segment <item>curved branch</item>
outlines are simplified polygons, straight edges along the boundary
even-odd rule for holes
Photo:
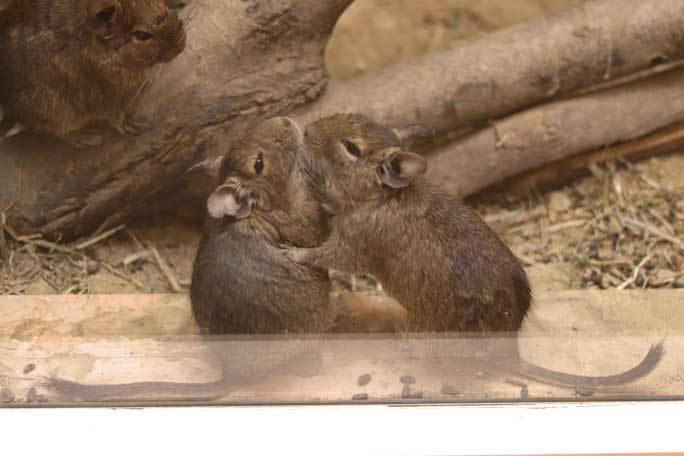
[[[457,48],[428,55],[412,63],[391,66],[377,73],[335,85],[313,106],[307,110],[308,117],[341,111],[361,111],[378,121],[393,126],[417,122],[425,123],[443,133],[474,126],[544,101],[654,66],[684,58],[684,3],[678,0],[621,0],[618,7],[613,0],[594,0],[568,10],[495,32]]]
[[[137,136],[122,137],[112,133],[101,148],[93,150],[75,150],[50,138],[24,133],[0,142],[0,211],[8,209],[9,222],[21,232],[41,232],[49,236],[71,238],[90,232],[103,224],[127,217],[133,209],[177,186],[189,166],[204,157],[221,153],[236,133],[264,117],[287,112],[318,97],[328,83],[322,54],[335,22],[352,0],[275,0],[255,2],[237,2],[225,0],[197,0],[193,5],[193,17],[189,27],[188,49],[164,69],[160,78],[142,102],[141,119],[155,119],[149,128]]]
[[[679,69],[656,77],[603,91],[544,105],[509,117],[431,154],[428,175],[431,180],[447,188],[450,193],[463,197],[470,195],[513,176],[586,152],[596,151],[610,145],[623,143],[641,138],[661,129],[684,120],[684,70]]]

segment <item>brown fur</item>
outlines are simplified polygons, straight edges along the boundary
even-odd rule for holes
[[[233,147],[224,157],[206,162],[200,166],[213,172],[218,191],[227,181],[248,198],[250,214],[240,219],[228,216],[217,219],[209,217],[196,257],[190,293],[193,313],[201,332],[209,340],[227,334],[274,334],[278,335],[311,333],[320,335],[332,325],[334,314],[329,298],[331,286],[326,272],[309,266],[292,264],[277,246],[285,242],[303,246],[318,245],[327,235],[326,216],[307,188],[307,182],[297,163],[301,137],[298,127],[288,119],[276,118],[260,124]],[[274,373],[280,369],[290,373],[302,363],[311,364],[310,350],[313,344],[305,337],[294,339],[286,337],[276,350],[268,356],[245,365],[240,353],[216,351],[224,368],[223,377],[216,382],[198,383],[147,382],[115,385],[86,385],[55,378],[47,379],[46,386],[63,398],[92,402],[113,401],[122,402],[195,401],[208,400],[224,396],[237,386]],[[264,165],[262,174],[256,176],[254,164],[261,153]]]
[[[430,185],[421,177],[405,188],[391,188],[381,183],[376,176],[376,169],[389,153],[402,147],[394,133],[357,115],[337,115],[319,121],[307,127],[306,147],[313,160],[318,162],[318,184],[328,179],[329,187],[323,189],[320,200],[336,214],[331,238],[319,248],[309,250],[305,259],[319,266],[352,272],[373,274],[388,292],[408,309],[412,329],[418,331],[518,331],[530,305],[530,290],[524,271],[518,261],[506,246],[485,223],[461,203]],[[363,156],[356,162],[348,160],[338,144],[343,138],[355,142],[361,150]]]
[[[503,242],[480,218],[458,201],[426,182],[422,176],[427,168],[423,158],[404,150],[397,134],[358,114],[336,114],[313,123],[306,128],[304,155],[307,170],[320,203],[334,214],[331,237],[319,247],[308,249],[291,249],[287,256],[299,263],[356,273],[369,273],[376,277],[387,292],[407,308],[410,318],[410,328],[415,331],[452,331],[496,335],[517,334],[531,305],[531,292],[525,272],[519,262]],[[579,376],[552,371],[518,358],[517,348],[510,358],[519,374],[547,382],[595,388],[626,383],[647,374],[655,368],[663,354],[662,343],[652,347],[642,362],[632,369],[616,375],[604,377]]]
[[[297,127],[288,120],[277,118],[263,123],[226,155],[220,166],[220,182],[238,182],[241,192],[249,194],[250,215],[238,220],[231,216],[220,219],[209,218],[195,261],[191,291],[192,306],[195,318],[203,332],[211,334],[250,333],[323,332],[331,325],[333,314],[329,306],[330,283],[325,271],[307,266],[295,265],[284,256],[278,246],[285,242],[304,247],[319,245],[327,235],[325,215],[307,189],[306,180],[296,163],[300,141]],[[258,176],[255,172],[255,161],[260,153],[263,158],[263,172]]]
[[[126,128],[125,117],[135,107],[130,104],[139,99],[139,92],[151,75],[150,69],[157,64],[170,61],[184,50],[186,37],[182,22],[174,11],[170,10],[163,0],[15,0],[0,14],[0,103],[6,112],[0,128],[0,133],[5,133],[17,122],[27,129],[50,134],[69,140],[79,145],[83,138],[77,131],[102,123],[109,124],[121,132]],[[107,12],[114,13],[107,19]]]

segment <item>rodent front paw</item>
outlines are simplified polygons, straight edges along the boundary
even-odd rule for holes
[[[307,257],[306,252],[307,254],[307,249],[298,248],[296,247],[288,246],[282,250],[284,255],[291,261],[298,263],[305,263]]]

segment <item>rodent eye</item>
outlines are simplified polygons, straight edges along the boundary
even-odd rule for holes
[[[361,151],[359,147],[354,142],[347,140],[342,139],[341,142],[349,154],[358,159],[361,155]]]
[[[95,14],[96,19],[101,22],[106,23],[107,23],[111,22],[116,12],[116,8],[115,6],[111,6],[101,10]]]
[[[260,154],[255,161],[254,166],[254,170],[256,174],[256,175],[260,175],[263,171],[264,167],[264,163],[263,156]]]
[[[151,34],[147,32],[141,30],[137,30],[132,33],[132,35],[136,40],[141,41],[147,41],[155,37]]]

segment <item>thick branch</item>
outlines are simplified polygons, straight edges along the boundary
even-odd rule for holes
[[[632,161],[642,159],[659,154],[675,152],[684,150],[684,123],[678,123],[637,140],[624,143],[571,157],[514,178],[504,184],[506,191],[522,197],[528,195],[533,191],[545,190],[559,187],[583,175],[588,174],[591,166],[621,159],[626,159]]]
[[[92,150],[74,150],[61,143],[26,132],[0,143],[0,211],[8,210],[9,223],[22,232],[42,232],[53,237],[61,234],[69,238],[89,232],[106,222],[121,219],[153,197],[165,194],[169,188],[178,186],[187,168],[200,158],[224,152],[234,134],[264,117],[285,113],[316,98],[328,83],[323,60],[323,51],[336,19],[353,0],[276,0],[253,2],[198,0],[192,3],[193,8],[187,50],[162,71],[160,79],[143,101],[141,117],[154,120],[151,127],[136,137],[121,137],[113,133],[103,147]]]
[[[603,82],[684,57],[684,4],[678,0],[621,0],[618,6],[614,0],[594,0],[570,10],[499,31],[455,49],[428,55],[410,64],[401,64],[389,67],[380,72],[332,86],[326,95],[309,111],[317,114],[341,111],[361,111],[392,126],[421,121],[442,132],[454,131],[506,115],[514,111]]]
[[[460,196],[467,196],[505,179],[582,153],[601,149],[610,145],[632,141],[684,120],[684,70],[677,70],[656,77],[607,90],[545,105],[514,115],[442,149],[431,155],[429,174],[430,179],[448,188],[451,193]]]

